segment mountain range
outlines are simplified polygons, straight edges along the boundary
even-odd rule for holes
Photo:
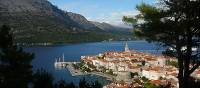
[[[83,16],[82,15],[70,12],[64,11],[53,5],[48,1],[46,0],[0,0],[0,25],[6,24],[11,26],[15,38],[15,42],[22,43],[40,43],[44,42],[57,43],[67,43],[84,42],[101,41],[111,39],[111,38],[117,40],[125,38],[130,38],[131,32],[130,34],[130,29],[126,28],[118,27],[111,25],[107,23],[102,23],[89,21]]]

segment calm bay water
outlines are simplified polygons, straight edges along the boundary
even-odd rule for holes
[[[101,53],[108,51],[122,51],[124,50],[125,42],[121,41],[115,41],[113,42],[101,42],[89,43],[71,44],[62,45],[52,46],[40,46],[28,47],[24,47],[25,51],[30,52],[35,54],[35,58],[32,63],[33,67],[34,70],[42,68],[48,71],[49,72],[51,72],[55,79],[57,81],[62,79],[68,81],[66,82],[71,82],[78,83],[80,79],[81,78],[85,77],[88,80],[98,80],[104,83],[108,82],[104,78],[97,76],[90,76],[92,75],[84,76],[80,76],[72,77],[68,70],[66,69],[55,69],[54,66],[54,62],[56,57],[61,57],[64,52],[65,56],[65,61],[80,61],[80,56],[85,55],[93,55]],[[155,54],[160,54],[163,49],[155,44],[151,44],[144,41],[128,41],[129,48],[135,50],[143,52],[147,52]]]

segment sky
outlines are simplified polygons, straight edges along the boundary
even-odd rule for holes
[[[48,0],[54,5],[55,5],[59,8],[65,11],[70,12],[77,13],[83,15],[87,19],[90,21],[105,22],[114,25],[118,26],[122,26],[126,27],[128,25],[125,25],[122,21],[122,17],[125,16],[135,15],[139,13],[136,9],[136,5],[142,3],[142,1],[149,4],[154,4],[156,0]]]

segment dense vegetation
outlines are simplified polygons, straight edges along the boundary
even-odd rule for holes
[[[48,0],[0,0],[0,26],[4,24],[8,24],[12,29],[14,36],[14,41],[20,43],[69,43],[86,42],[101,41],[111,39],[109,38],[118,39],[130,37],[131,32],[130,34],[127,29],[126,31],[115,30],[119,27],[114,27],[114,28],[111,26],[112,31],[107,31],[96,26],[89,21],[83,16],[82,15],[64,11],[51,4]],[[125,35],[128,33],[130,35]]]
[[[179,84],[179,88],[189,88],[191,84],[189,84],[190,76],[200,65],[200,55],[199,51],[200,43],[200,25],[199,27],[200,21],[200,1],[198,0],[159,0],[159,4],[156,6],[149,5],[144,3],[141,4],[136,7],[137,9],[140,13],[134,17],[129,17],[125,16],[123,20],[133,25],[135,29],[134,32],[137,37],[143,38],[150,42],[154,42],[159,43],[159,44],[164,47],[171,48],[173,49],[167,49],[167,53],[164,54],[166,54],[177,58],[178,60],[178,68],[179,72],[178,74]],[[197,50],[192,50],[192,48],[195,48],[196,46]]]
[[[34,36],[27,38],[20,38],[15,41],[18,43],[54,43],[52,44],[59,43],[72,43],[89,42],[95,42],[107,40],[111,39],[116,40],[120,40],[122,38],[126,38],[126,39],[130,36],[125,36],[121,35],[121,36],[109,33],[102,32],[96,33],[98,32],[68,32],[70,33],[66,32],[49,32],[47,33],[43,32],[41,33],[35,33]]]
[[[175,61],[166,60],[166,65],[170,65],[178,68],[178,63]]]
[[[85,78],[81,79],[80,80],[78,84],[79,85],[76,85],[72,82],[66,82],[65,80],[61,80],[55,83],[52,82],[54,81],[52,75],[44,70],[40,69],[42,70],[38,70],[35,74],[34,72],[32,84],[33,88],[102,88],[102,85],[97,80],[93,82],[88,82]]]
[[[27,88],[27,85],[31,82],[32,74],[32,67],[31,62],[33,58],[33,54],[27,53],[22,50],[22,48],[20,48],[15,45],[14,46],[12,34],[10,31],[11,30],[9,26],[3,25],[0,30],[0,87],[3,88],[13,88],[17,87],[22,88]]]

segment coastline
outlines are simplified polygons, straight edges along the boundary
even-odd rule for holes
[[[27,47],[40,46],[48,46],[46,47],[51,46],[60,46],[70,44],[78,44],[91,43],[105,42],[122,42],[127,40],[114,40],[112,41],[95,41],[81,42],[73,42],[59,43],[48,42],[40,43],[16,43],[17,46]],[[141,42],[146,41],[144,40],[129,40],[127,41]]]
[[[121,51],[123,46],[124,46],[124,42],[120,41],[113,41],[111,42],[103,42],[89,43],[71,44],[62,45],[54,46],[40,46],[26,47],[22,47],[28,52],[35,53],[35,55],[37,55],[32,63],[35,70],[37,69],[44,68],[48,70],[48,71],[52,71],[54,77],[55,76],[56,81],[63,79],[67,81],[73,81],[74,83],[78,83],[81,77],[89,77],[89,79],[93,79],[96,80],[96,79],[104,81],[103,82],[103,84],[107,84],[106,80],[106,78],[94,75],[73,76],[72,76],[66,67],[63,69],[55,70],[54,66],[52,66],[55,61],[55,57],[56,58],[60,56],[64,53],[66,57],[65,61],[71,62],[74,61],[80,62],[80,56],[85,55],[95,55],[102,52],[109,51]],[[152,50],[156,49],[153,44],[150,44],[145,41],[127,41],[130,46],[131,49],[142,50],[150,49]],[[152,51],[152,53],[157,53],[157,51]],[[143,47],[144,45],[144,44],[148,47]],[[99,46],[101,47],[96,47]],[[149,53],[151,53],[150,51]],[[105,81],[106,83],[104,83]],[[102,49],[99,49],[100,48]],[[109,80],[108,81],[109,83]]]
[[[94,75],[103,77],[110,81],[112,81],[116,79],[116,77],[112,75],[107,74],[100,72],[83,72],[80,70],[73,69],[75,68],[71,65],[74,63],[80,63],[78,62],[66,62],[68,63],[66,67],[69,71],[72,76],[76,76],[89,75]]]

